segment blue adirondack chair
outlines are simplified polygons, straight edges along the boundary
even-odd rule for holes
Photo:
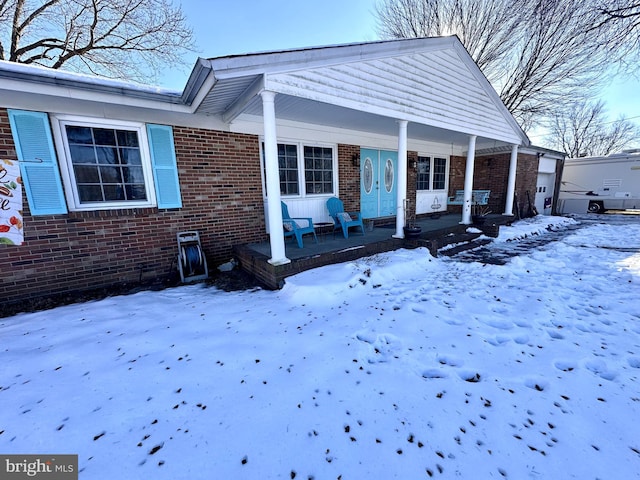
[[[312,234],[316,243],[318,243],[314,227],[312,218],[292,218],[289,214],[287,205],[283,202],[281,202],[282,214],[283,220],[284,238],[295,236],[299,248],[303,248],[303,235],[308,234]]]
[[[343,203],[340,199],[333,197],[327,200],[326,204],[330,215],[334,223],[334,232],[341,229],[345,238],[348,238],[348,229],[354,227],[360,227],[362,235],[364,235],[364,228],[361,213],[359,212],[345,212]]]

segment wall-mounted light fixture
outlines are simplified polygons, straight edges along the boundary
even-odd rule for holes
[[[352,155],[352,162],[354,167],[360,167],[360,154],[358,153],[356,153]]]
[[[409,167],[414,170],[418,169],[417,168],[417,161],[415,160],[410,160],[409,163]]]

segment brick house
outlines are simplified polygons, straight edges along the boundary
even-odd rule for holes
[[[491,188],[492,211],[512,215],[514,194],[535,189],[538,159],[528,139],[456,37],[444,37],[362,43],[198,60],[182,92],[0,61],[0,160],[19,161],[24,188],[22,218],[24,241],[19,245],[0,245],[3,275],[0,284],[0,304],[122,283],[143,283],[175,272],[176,232],[198,231],[210,266],[229,260],[234,245],[269,241],[272,265],[287,263],[279,201],[285,199],[293,215],[327,221],[326,199],[340,196],[347,209],[360,210],[368,218],[391,218],[396,224],[395,236],[402,236],[403,198],[411,199],[417,216],[447,209],[446,197],[458,189]],[[462,223],[470,223],[469,202],[459,209]],[[498,147],[507,153],[484,155]]]

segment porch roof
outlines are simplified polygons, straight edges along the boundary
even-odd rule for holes
[[[397,135],[397,120],[409,120],[409,137],[430,141],[467,145],[469,135],[477,135],[477,148],[488,148],[504,145],[530,145],[529,139],[506,108],[495,91],[466,51],[456,36],[372,42],[230,56],[198,60],[185,87],[182,98],[195,112],[218,116],[229,124],[244,116],[262,115],[261,90],[276,91],[276,114],[279,119],[391,135]]]

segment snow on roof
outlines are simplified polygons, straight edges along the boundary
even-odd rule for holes
[[[52,84],[105,92],[118,93],[129,96],[164,98],[170,101],[179,100],[182,92],[157,86],[153,86],[125,80],[114,79],[81,73],[72,72],[35,65],[28,65],[0,60],[0,79],[10,79]]]

